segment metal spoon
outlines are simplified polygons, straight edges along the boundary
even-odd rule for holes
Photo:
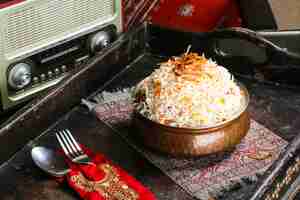
[[[37,166],[47,173],[53,176],[57,177],[61,177],[67,174],[70,170],[68,166],[63,157],[58,155],[52,150],[48,148],[40,146],[36,146],[38,147],[34,147],[31,151],[31,155],[34,162]]]

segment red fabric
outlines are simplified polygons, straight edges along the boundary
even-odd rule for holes
[[[8,1],[0,2],[0,9],[1,9],[17,4],[22,2],[25,0],[12,0]]]
[[[80,188],[73,179],[75,176],[81,175],[87,180],[92,183],[98,182],[104,179],[107,173],[98,166],[104,166],[105,164],[114,170],[118,175],[120,181],[125,184],[134,191],[138,194],[136,200],[154,200],[156,199],[153,193],[149,190],[133,177],[128,174],[128,173],[118,166],[114,164],[108,159],[103,155],[99,153],[95,154],[88,149],[83,147],[84,151],[88,154],[90,158],[92,158],[94,165],[90,164],[91,165],[81,165],[72,163],[68,158],[67,161],[71,169],[71,171],[67,174],[66,179],[70,187],[74,189],[78,193],[80,197],[86,200],[118,200],[118,198],[113,198],[112,196],[106,197],[103,193],[96,190],[90,191],[86,188]]]
[[[229,6],[225,14],[226,18],[224,21],[223,25],[226,27],[238,27],[242,26],[242,22],[240,10],[236,2],[234,0]]]
[[[167,27],[168,27],[190,31],[200,32],[203,31],[210,31],[217,27],[222,25],[231,26],[241,26],[241,20],[238,7],[234,0],[161,0],[157,5],[152,11],[150,15],[150,20],[152,23]]]

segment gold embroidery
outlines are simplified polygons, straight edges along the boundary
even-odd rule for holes
[[[271,152],[263,151],[259,151],[254,154],[246,155],[250,158],[256,160],[263,160],[271,158],[273,156]]]
[[[102,164],[97,166],[97,167],[105,172],[105,177],[102,179],[98,181],[90,181],[85,178],[82,174],[76,175],[71,177],[71,181],[79,188],[88,192],[96,191],[100,193],[102,195],[108,200],[135,200],[139,198],[138,193],[128,186],[124,181],[120,180],[119,174],[117,174],[116,170],[111,166],[107,164]]]

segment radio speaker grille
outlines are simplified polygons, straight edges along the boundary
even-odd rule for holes
[[[8,15],[7,23],[7,27],[5,31],[5,53],[9,53],[24,47],[36,45],[38,43],[51,38],[56,38],[62,34],[71,33],[86,25],[94,23],[98,21],[103,21],[107,20],[113,16],[115,11],[113,0],[47,0],[45,1],[39,1],[38,5],[29,5]]]

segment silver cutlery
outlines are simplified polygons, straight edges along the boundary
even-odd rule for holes
[[[56,136],[64,152],[69,159],[76,163],[83,164],[90,164],[92,163],[90,158],[85,154],[80,146],[71,133],[68,129],[64,129],[66,130],[62,130],[56,133]]]
[[[34,162],[38,167],[47,173],[53,176],[57,177],[61,177],[67,174],[70,170],[68,166],[63,157],[57,154],[52,150],[48,148],[40,146],[36,146],[38,147],[34,147],[31,151],[31,155]]]

